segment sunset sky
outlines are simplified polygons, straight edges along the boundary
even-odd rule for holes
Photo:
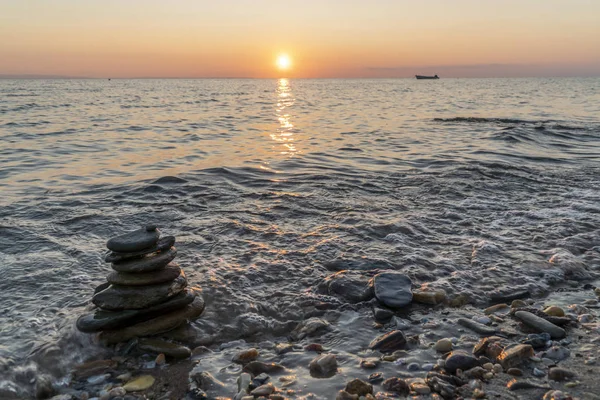
[[[419,73],[436,73],[447,77],[512,76],[600,76],[600,0],[288,0],[51,0],[0,0],[0,74],[40,74],[95,77],[278,77],[284,74],[290,77],[407,77]],[[277,69],[276,59],[282,52],[289,55],[292,65],[288,72]]]

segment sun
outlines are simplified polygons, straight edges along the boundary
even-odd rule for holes
[[[290,58],[287,54],[281,54],[277,57],[276,64],[279,70],[286,70],[290,68],[292,64],[292,62]]]

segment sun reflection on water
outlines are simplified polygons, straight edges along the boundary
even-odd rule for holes
[[[285,155],[292,156],[298,152],[295,144],[294,131],[293,133],[294,126],[291,121],[291,117],[289,110],[295,103],[289,80],[285,78],[278,79],[277,95],[276,115],[278,119],[279,125],[275,132],[271,133],[270,135],[272,139],[283,147],[280,151],[280,154]]]

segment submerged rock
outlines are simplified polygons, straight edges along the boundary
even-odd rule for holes
[[[270,374],[280,372],[285,370],[285,366],[275,363],[267,363],[259,361],[250,361],[243,369],[244,372],[248,372],[255,376],[263,373]]]
[[[127,341],[135,337],[148,336],[165,332],[175,328],[189,320],[193,320],[199,317],[204,310],[205,303],[201,296],[197,296],[192,303],[183,308],[155,318],[118,330],[109,330],[103,331],[100,335],[100,340],[105,343],[110,344]]]
[[[350,303],[357,303],[367,301],[374,297],[374,292],[372,280],[367,276],[362,275],[360,272],[352,271],[340,271],[326,278],[323,282],[327,292],[326,294],[343,298],[346,301]]]
[[[112,268],[116,271],[121,272],[133,273],[155,271],[163,268],[169,264],[177,255],[177,251],[175,247],[171,247],[169,250],[158,253],[154,253],[140,258],[133,259],[111,264]]]
[[[378,350],[382,352],[391,352],[405,348],[407,342],[405,336],[402,331],[398,330],[394,330],[376,338],[369,344],[369,348],[373,350]]]
[[[369,383],[365,382],[360,379],[356,378],[346,384],[345,391],[351,394],[355,394],[359,396],[364,396],[368,394],[373,394],[373,386]]]
[[[402,396],[406,396],[409,394],[410,390],[409,384],[405,380],[401,378],[395,377],[386,379],[382,384],[382,387],[387,391],[392,392],[398,395]]]
[[[107,248],[112,251],[117,252],[137,252],[153,246],[158,242],[160,234],[157,228],[153,226],[149,226],[110,239],[107,243]]]
[[[128,392],[132,392],[141,391],[145,390],[149,388],[154,384],[155,380],[154,376],[148,375],[141,375],[131,380],[124,385],[123,384],[123,389]]]
[[[161,284],[146,286],[123,286],[113,285],[93,296],[92,301],[97,306],[107,310],[142,309],[158,304],[183,291],[187,284],[187,280],[183,272],[173,281]]]
[[[337,370],[337,360],[334,354],[324,354],[318,356],[311,361],[309,365],[309,369],[311,376],[318,378],[327,378],[331,377],[336,374]]]
[[[234,362],[240,364],[245,364],[258,358],[259,354],[258,350],[256,348],[252,348],[240,352],[235,355],[232,360]]]
[[[141,286],[154,285],[173,281],[180,275],[184,273],[177,263],[171,262],[164,268],[157,271],[138,273],[130,273],[114,271],[107,276],[107,281],[113,285],[128,286]]]
[[[411,289],[412,283],[411,279],[407,275],[397,272],[383,272],[376,275],[373,280],[374,284],[374,293],[378,301],[387,306],[393,308],[399,308],[404,307],[410,304],[413,297]]]
[[[148,351],[155,353],[161,353],[167,356],[180,359],[185,358],[189,358],[191,355],[191,350],[184,346],[158,339],[141,338],[138,343],[138,346],[141,350]]]

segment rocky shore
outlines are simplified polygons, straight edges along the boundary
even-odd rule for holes
[[[489,304],[480,306],[469,304],[459,297],[449,298],[443,290],[414,284],[409,277],[399,272],[382,271],[369,280],[360,275],[342,271],[327,277],[314,291],[343,300],[344,307],[323,310],[321,315],[305,319],[279,341],[257,341],[209,342],[188,325],[150,338],[132,338],[108,349],[105,358],[92,360],[75,368],[67,386],[45,390],[43,382],[37,385],[37,398],[46,398],[58,390],[54,400],[81,399],[237,399],[387,399],[408,397],[418,399],[600,399],[600,383],[597,378],[600,344],[599,303],[600,289],[591,284],[575,283],[541,299],[530,298],[528,293],[506,290],[490,293]]]

